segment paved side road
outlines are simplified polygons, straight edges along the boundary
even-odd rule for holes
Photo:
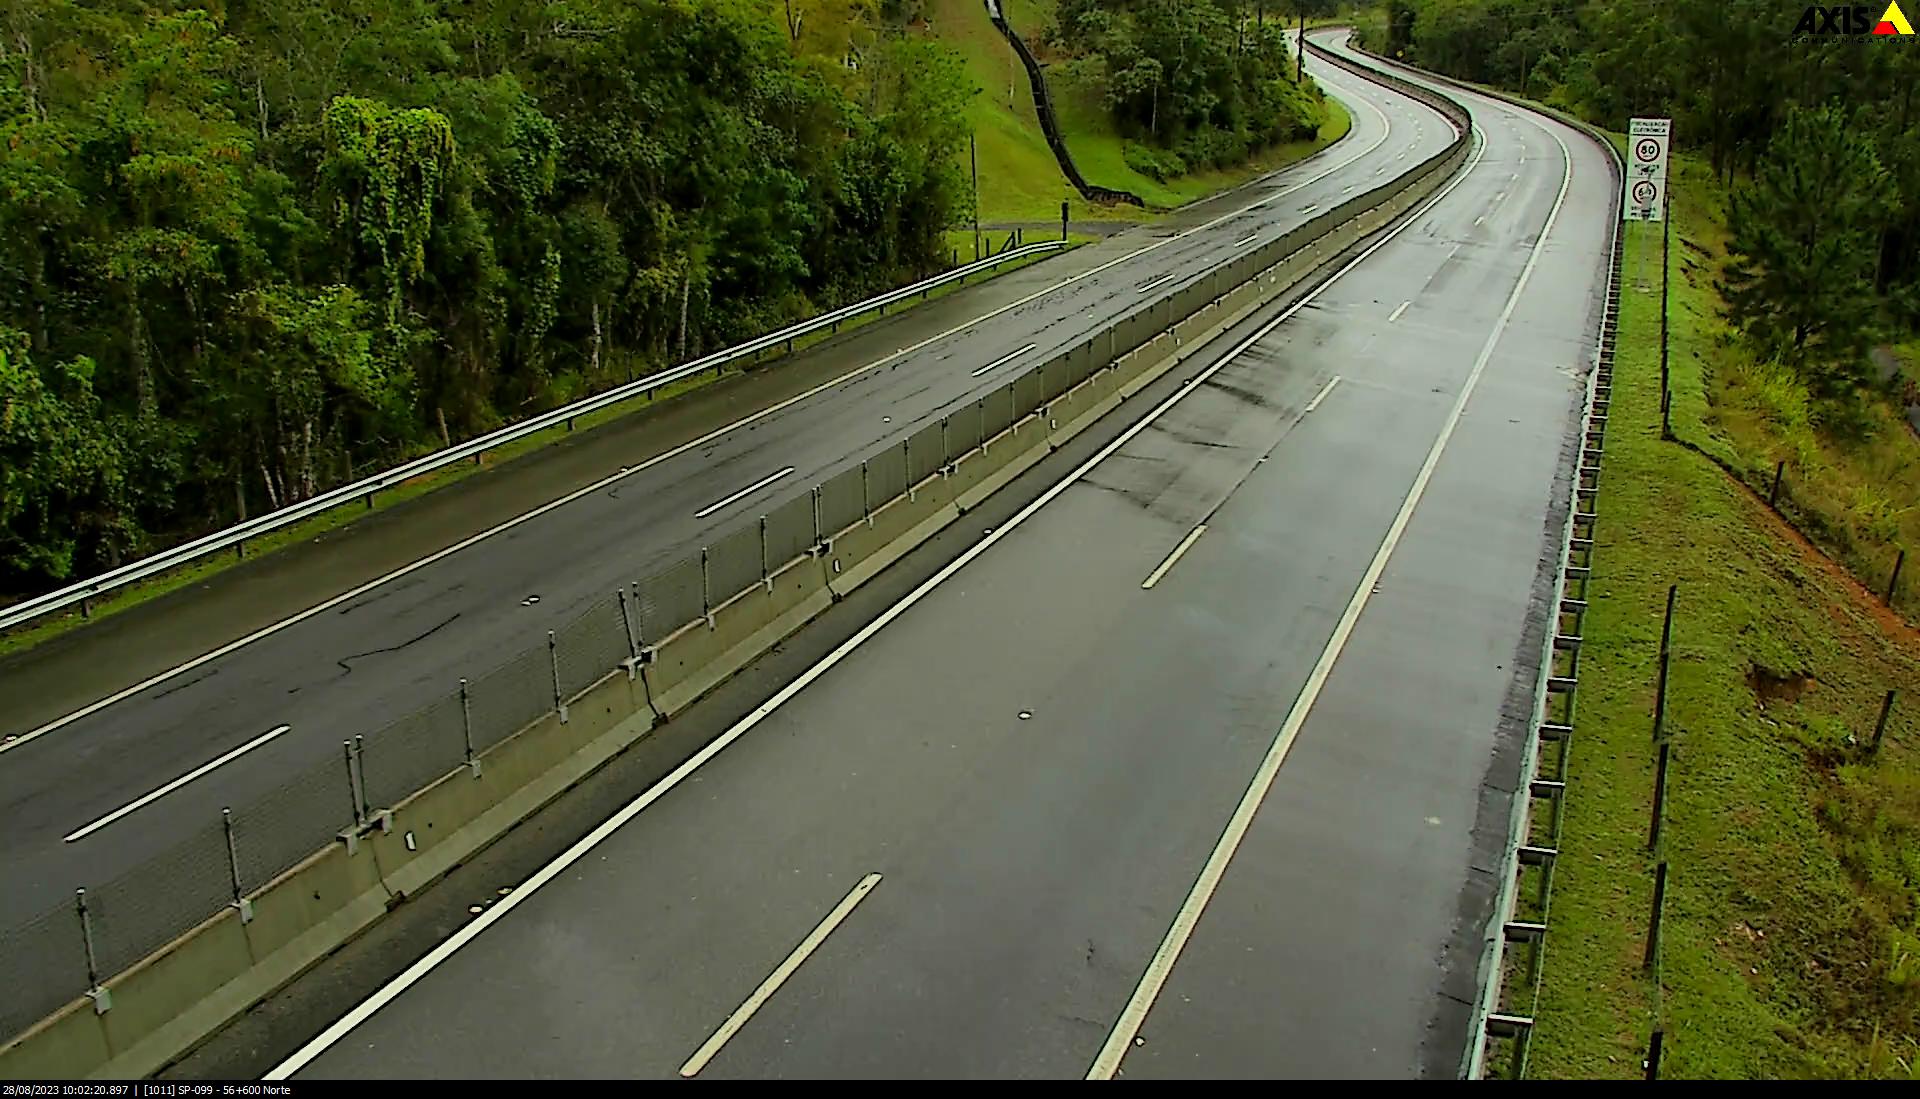
[[[710,1076],[763,1078],[1454,1076],[1462,1063],[1545,621],[1542,601],[1600,296],[1613,185],[1603,153],[1563,127],[1469,95],[1483,145],[1453,189],[1280,325],[1222,353],[1167,404],[979,542],[872,636],[777,696],[777,709],[724,735],[716,755],[484,920],[455,935],[442,959],[349,1014],[285,1069],[305,1078]]]
[[[657,424],[688,437],[675,450],[620,452],[659,438],[616,434],[566,450],[553,461],[585,483],[577,498],[393,580],[339,601],[237,649],[0,751],[0,824],[10,841],[0,852],[0,922],[70,902],[74,886],[99,886],[217,819],[220,806],[246,807],[304,771],[331,766],[343,738],[382,726],[525,649],[621,584],[646,576],[863,456],[997,387],[1021,363],[1077,342],[1154,295],[1170,293],[1210,272],[1222,258],[1274,236],[1444,146],[1452,131],[1432,110],[1346,74],[1327,73],[1327,82],[1356,105],[1354,134],[1329,154],[1189,215],[1188,226],[1150,226],[1075,254],[1085,276],[1061,285],[1067,273],[1047,263],[981,289],[1009,308],[992,319],[887,357],[919,328],[878,328],[859,349],[882,337],[883,358],[783,369],[773,379],[817,377],[810,394],[763,413],[748,406],[765,392],[730,386],[679,419],[667,412]],[[114,683],[150,625],[164,620],[221,631],[190,598],[97,635],[119,641],[96,649],[82,632],[44,664],[0,672],[6,720],[45,710],[34,700],[85,683]],[[483,484],[387,517],[330,543],[342,566],[316,565],[315,574],[340,582],[358,566],[398,563],[392,545],[415,549],[416,517],[442,517],[456,532],[474,529],[462,506],[497,516],[502,509]],[[285,733],[70,843],[65,838],[284,724]],[[220,606],[273,603],[284,590],[273,566],[236,578]],[[152,647],[177,654],[187,638],[169,623]],[[553,489],[531,475],[513,482],[526,501]],[[705,414],[732,424],[700,432]],[[915,311],[908,325],[935,324]]]

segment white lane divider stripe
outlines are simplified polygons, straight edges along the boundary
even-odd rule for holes
[[[1207,529],[1206,524],[1200,524],[1183,539],[1149,576],[1143,582],[1141,586],[1143,590],[1151,590]]]
[[[1252,242],[1258,238],[1257,233],[1235,242],[1234,247],[1242,247]]]
[[[1411,304],[1410,300],[1401,303],[1391,314],[1388,319],[1388,323],[1394,323],[1399,319]]]
[[[1143,285],[1136,287],[1136,293],[1146,293],[1175,278],[1178,273],[1169,272]]]
[[[1038,345],[1034,343],[1029,343],[1023,347],[987,365],[970,372],[970,376],[978,377],[999,367],[1034,350]]]
[[[794,472],[796,467],[788,466],[750,485],[695,513],[695,518],[703,518],[765,487]]]
[[[1083,463],[820,660],[533,875],[501,901],[465,925],[266,1074],[264,1080],[283,1080],[302,1069],[561,874],[830,670],[1101,464],[1232,362],[1409,227],[1419,223],[1430,209],[1458,187],[1480,160],[1482,145],[1462,172],[1429,201],[1281,313],[1241,341]]]
[[[1280,197],[1295,193],[1359,162],[1384,145],[1391,134],[1391,125],[1384,112],[1365,98],[1356,101],[1379,119],[1383,127],[1378,137],[1365,148],[1311,176],[1262,199],[1082,272],[873,362],[853,369],[773,406],[750,415],[511,519],[323,602],[114,693],[0,744],[0,754],[13,750],[170,679],[336,607],[385,584],[578,499],[598,492],[623,479],[700,447],[958,333],[1023,306],[1074,283],[1198,233],[1204,232]],[[1305,162],[1254,181],[1259,182],[1303,167]]]
[[[1341,376],[1335,374],[1322,389],[1303,409],[1303,415],[1312,413],[1320,406],[1341,380]]]
[[[1560,192],[1510,294],[1442,428],[1394,520],[1273,743],[1228,822],[1227,826],[1086,1078],[1110,1079],[1116,1072],[1231,861],[1332,670],[1406,528],[1524,291],[1567,196],[1572,170],[1572,155],[1562,144],[1565,162]]]
[[[841,901],[680,1068],[679,1075],[687,1079],[697,1075],[724,1045],[807,959],[877,885],[882,877],[878,872],[868,874]]]
[[[290,730],[290,725],[282,724],[124,806],[63,837],[63,842],[72,843],[128,815],[246,753],[267,743]]]

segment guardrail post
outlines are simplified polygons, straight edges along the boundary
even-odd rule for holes
[[[359,819],[363,822],[370,821],[371,814],[366,791],[364,760],[364,735],[356,734],[353,738],[353,760],[355,769],[356,791],[359,807]]]
[[[342,744],[347,773],[349,798],[352,806],[353,822],[356,827],[361,823],[362,819],[355,774],[353,746],[351,740],[343,740]],[[353,846],[350,842],[349,850],[350,854]]]
[[[1648,847],[1649,852],[1657,852],[1662,829],[1669,763],[1671,742],[1663,740],[1659,744],[1657,756]]]
[[[547,636],[550,659],[553,705],[562,725],[568,722],[567,709],[562,698],[555,631],[549,630]]]
[[[76,888],[76,909],[82,935],[88,980],[88,996],[93,1002],[96,1015],[105,1014],[111,1007],[111,992],[100,985],[96,952],[91,927],[90,915],[85,899],[86,889]]]
[[[480,762],[475,756],[473,744],[469,684],[467,678],[463,677],[459,680],[459,694],[461,705],[465,764],[475,778],[479,777],[481,768]]]
[[[230,807],[222,807],[223,828],[229,864],[230,878],[234,907],[238,909],[243,924],[251,922],[253,911],[250,900],[244,895],[237,858],[237,851]]]
[[[758,522],[761,580],[770,594],[773,589],[769,565],[769,556],[767,542],[767,516],[761,515]]]
[[[1869,753],[1877,754],[1880,749],[1886,726],[1896,698],[1897,691],[1890,689],[1886,693],[1869,745]]]
[[[1664,1033],[1662,1029],[1656,1028],[1651,1035],[1648,1055],[1644,1067],[1646,1080],[1651,1081],[1659,1079],[1660,1064],[1662,1059]]]
[[[1906,555],[1905,549],[1900,549],[1889,582],[1885,598],[1886,603],[1891,606],[1897,591],[1898,583]]]
[[[705,618],[710,629],[714,628],[711,592],[709,551],[706,547],[702,547],[700,556],[701,562],[701,583],[702,613]]]
[[[1776,506],[1778,494],[1780,489],[1784,471],[1784,459],[1777,462],[1776,471],[1768,497],[1768,502],[1770,507]]]
[[[634,627],[627,596],[627,587],[623,584],[618,590],[618,598],[625,632],[629,645],[629,659],[627,663],[627,669],[630,683],[636,676],[641,656],[638,636]]]
[[[1663,859],[1657,864],[1651,916],[1649,936],[1643,960],[1643,967],[1650,971],[1654,969],[1658,960],[1668,874],[1668,862]]]
[[[1672,584],[1669,589],[1662,631],[1657,678],[1653,735],[1656,742],[1664,738],[1666,699],[1670,661],[1670,644],[1674,605],[1678,584]]]

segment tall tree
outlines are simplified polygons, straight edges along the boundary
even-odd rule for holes
[[[1722,288],[1730,319],[1757,340],[1802,368],[1817,387],[1830,393],[1853,376],[1862,346],[1875,325],[1873,283],[1876,246],[1894,196],[1891,180],[1877,159],[1870,137],[1848,112],[1831,106],[1791,112],[1768,146],[1751,186],[1736,191],[1729,207],[1729,259]]]

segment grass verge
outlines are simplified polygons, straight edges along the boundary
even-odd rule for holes
[[[1596,544],[1567,807],[1531,1070],[1538,1077],[1638,1077],[1652,1026],[1667,1028],[1663,1077],[1915,1077],[1920,1057],[1920,638],[1705,455],[1659,438],[1659,226],[1628,226],[1615,383],[1597,509]],[[1710,372],[1722,351],[1710,265],[1683,257],[1713,254],[1715,226],[1682,169],[1676,177],[1671,332],[1675,430],[1703,432]],[[1669,584],[1679,585],[1667,720],[1673,755],[1662,853],[1671,868],[1658,983],[1642,970],[1656,857],[1647,850],[1653,779],[1652,708],[1662,609]],[[1877,758],[1864,751],[1886,689],[1902,693]]]

